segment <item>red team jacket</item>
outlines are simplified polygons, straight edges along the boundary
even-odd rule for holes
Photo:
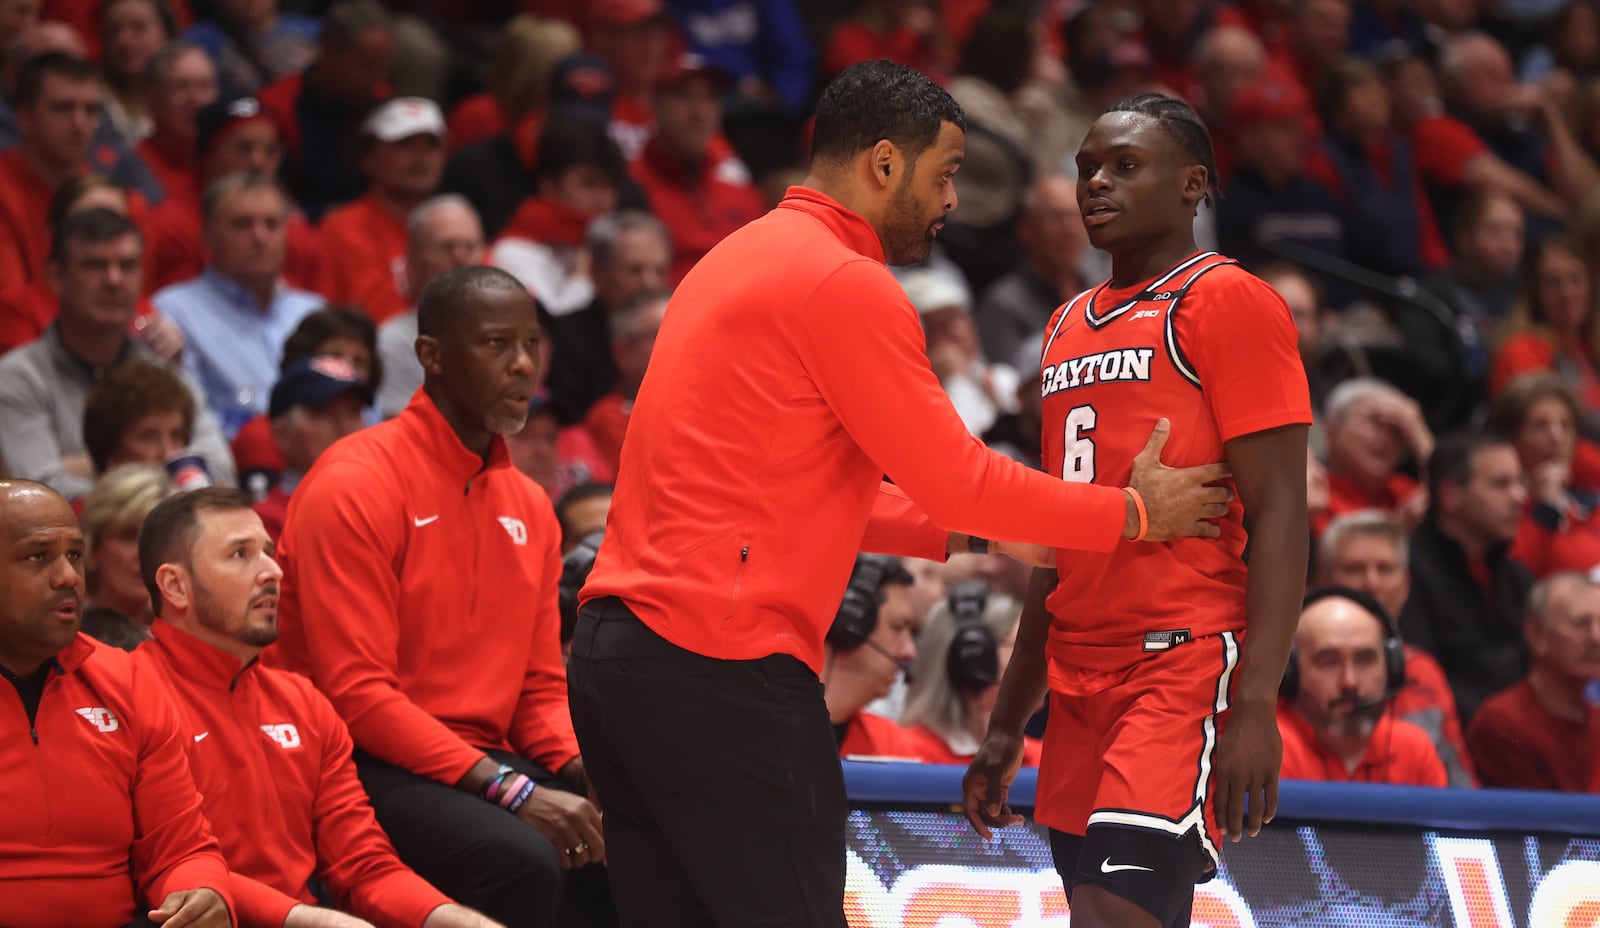
[[[556,772],[579,754],[568,711],[557,592],[561,570],[559,526],[546,493],[511,465],[503,439],[495,437],[488,465],[462,443],[421,389],[398,417],[345,438],[324,452],[293,494],[278,554],[285,571],[280,600],[280,641],[264,654],[269,663],[307,673],[330,699],[361,750],[420,775],[453,784],[490,748],[511,750]]]
[[[181,727],[164,679],[135,664],[131,656],[81,635],[56,657],[31,729],[20,697],[8,681],[0,696],[0,842],[0,920],[9,928],[56,928],[61,925],[122,926],[156,907],[173,891],[212,888],[237,912],[224,859],[205,819],[183,750],[191,735]]]
[[[1226,460],[1225,441],[1285,425],[1311,422],[1309,391],[1288,306],[1271,287],[1225,258],[1198,253],[1159,278],[1121,290],[1109,290],[1109,283],[1086,292],[1060,308],[1048,326],[1042,359],[1043,469],[1069,479],[1122,487],[1158,418],[1169,418],[1172,431],[1162,459],[1169,467],[1191,467]],[[1104,554],[1062,552],[1058,557],[1059,584],[1047,602],[1054,619],[1048,644],[1052,687],[1062,689],[1062,664],[1111,671],[1163,649],[1165,632],[1182,631],[1194,638],[1242,629],[1246,621],[1243,504],[1235,498],[1217,539],[1185,539],[1164,544],[1123,544]]]
[[[401,863],[377,821],[353,765],[349,734],[326,698],[303,676],[260,666],[258,661],[242,667],[237,658],[159,619],[153,625],[154,638],[137,649],[133,661],[169,682],[185,726],[182,735],[208,817],[230,866],[241,927],[279,928],[297,903],[317,904],[306,885],[314,874],[349,913],[381,924],[419,928],[433,910],[451,901]]]
[[[720,659],[754,659],[781,652],[821,668],[824,637],[859,550],[943,559],[943,535],[918,530],[919,544],[894,542],[894,526],[872,515],[885,472],[927,515],[915,515],[898,494],[895,503],[911,519],[985,537],[1049,541],[1061,547],[1109,550],[1121,535],[1127,505],[1120,489],[1093,487],[1071,488],[988,450],[966,431],[928,365],[918,315],[886,267],[878,236],[866,221],[816,190],[794,186],[776,209],[725,238],[683,280],[667,313],[630,422],[605,539],[582,599],[619,596],[646,625],[679,647]]]

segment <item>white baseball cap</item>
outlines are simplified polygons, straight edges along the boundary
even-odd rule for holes
[[[421,134],[429,134],[442,138],[446,135],[446,124],[442,111],[433,101],[418,97],[400,97],[388,101],[379,106],[368,118],[363,127],[363,132],[385,142],[393,142]]]

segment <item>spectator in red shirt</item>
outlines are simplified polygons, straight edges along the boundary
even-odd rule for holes
[[[955,58],[955,48],[943,31],[937,3],[933,0],[868,0],[858,14],[835,25],[827,39],[821,63],[822,78],[829,79],[857,62],[878,59],[889,59],[916,69],[941,82],[948,77]]]
[[[158,465],[126,464],[111,468],[97,480],[84,502],[79,522],[85,538],[84,569],[86,584],[85,606],[102,608],[122,617],[125,626],[140,639],[148,638],[153,606],[138,567],[138,534],[146,516],[160,501],[177,492],[165,470]],[[103,641],[103,637],[85,629],[86,633]]]
[[[1008,595],[993,593],[988,582],[980,579],[951,583],[944,598],[934,605],[921,629],[900,723],[910,729],[918,744],[917,756],[926,763],[969,765],[982,744],[999,691],[1000,672],[1008,665],[1015,645],[1023,604]],[[1029,737],[1024,744],[1023,765],[1038,766],[1043,745]]]
[[[101,0],[98,13],[102,45],[100,62],[105,90],[105,109],[113,126],[131,146],[147,137],[152,129],[152,121],[146,109],[144,86],[150,60],[161,48],[177,36],[178,24],[166,0]]]
[[[275,176],[282,158],[281,115],[265,108],[257,99],[247,97],[215,102],[203,108],[196,117],[195,156],[199,182],[187,191],[171,195],[150,212],[147,227],[148,245],[145,290],[147,294],[198,276],[211,259],[203,229],[202,192],[216,182],[232,174],[245,173]],[[318,282],[321,257],[317,233],[298,209],[291,211],[287,223],[287,248],[282,276],[292,287],[314,289]]]
[[[1581,409],[1567,386],[1556,374],[1536,372],[1516,377],[1495,399],[1486,426],[1516,447],[1528,487],[1528,505],[1510,555],[1528,568],[1536,579],[1561,571],[1587,571],[1600,565],[1600,522],[1596,518],[1596,507],[1600,505],[1600,493],[1578,486],[1573,473]]]
[[[281,535],[291,494],[319,456],[334,443],[366,426],[362,412],[372,399],[370,386],[347,360],[336,355],[319,355],[290,362],[272,392],[269,410],[272,438],[286,464],[266,498],[256,502],[253,507],[274,542]]]
[[[657,83],[670,70],[673,52],[682,46],[681,37],[676,34],[667,7],[659,0],[596,0],[589,10],[590,48],[608,64],[615,81],[610,130],[628,160],[632,162],[639,158],[655,130],[656,115],[651,104]]]
[[[591,253],[588,247],[588,231],[593,222],[616,211],[619,187],[627,176],[622,154],[601,122],[565,119],[549,121],[539,136],[534,177],[537,193],[521,202],[489,252],[488,263],[503,268],[523,282],[552,316],[560,318],[585,309],[595,298]]]
[[[1587,700],[1587,689],[1600,675],[1600,586],[1581,573],[1557,572],[1533,586],[1523,626],[1531,660],[1527,677],[1486,700],[1473,720],[1467,735],[1486,787],[1584,792],[1595,775],[1595,746],[1600,744],[1600,708]]]
[[[1596,438],[1595,411],[1600,410],[1600,314],[1594,293],[1594,272],[1574,242],[1560,237],[1543,239],[1529,249],[1523,261],[1521,295],[1501,330],[1491,369],[1490,396],[1500,393],[1516,376],[1535,371],[1552,371],[1563,377],[1587,413],[1581,425],[1585,434]]]
[[[909,592],[914,580],[898,558],[863,553],[859,555],[826,640],[821,675],[824,699],[841,757],[892,758],[907,761],[920,761],[915,737],[895,720],[865,711],[868,705],[886,696],[917,657],[916,619]]]
[[[610,315],[611,348],[619,373],[616,390],[596,402],[585,416],[584,424],[604,458],[614,471],[620,464],[621,449],[633,403],[645,376],[656,337],[671,294],[663,290],[647,290],[636,294]]]
[[[361,197],[364,187],[359,164],[360,136],[365,119],[375,104],[390,95],[388,82],[396,48],[392,17],[377,0],[339,0],[323,15],[316,56],[307,67],[260,90],[260,102],[283,116],[284,165],[283,176],[299,205],[313,222],[318,222],[331,208]]]
[[[445,122],[437,104],[422,98],[408,97],[389,100],[377,108],[364,124],[362,166],[370,184],[364,197],[329,212],[320,223],[321,245],[338,260],[323,261],[320,285],[316,289],[332,303],[356,305],[378,325],[410,306],[404,278],[407,216],[437,188],[445,164]]]
[[[160,680],[139,671],[128,656],[80,635],[83,538],[69,504],[56,492],[28,480],[0,480],[0,631],[0,674],[14,691],[0,724],[0,795],[8,814],[0,828],[0,881],[6,885],[6,923],[17,928],[50,928],[69,918],[73,924],[115,926],[148,920],[197,928],[232,928],[234,905],[227,867],[202,811],[182,746],[189,739]]]
[[[1449,257],[1409,145],[1394,128],[1388,89],[1374,65],[1359,59],[1345,59],[1326,68],[1315,90],[1316,106],[1326,135],[1309,165],[1309,173],[1327,187],[1341,204],[1348,259],[1359,265],[1389,276],[1419,275],[1424,269],[1447,266]],[[1343,0],[1311,0],[1316,4]]]
[[[0,153],[0,281],[10,284],[43,280],[49,248],[48,208],[52,194],[63,182],[83,171],[101,105],[101,92],[94,69],[83,60],[57,53],[46,53],[30,60],[20,72],[12,101],[21,131],[21,144]]]
[[[654,101],[658,129],[633,167],[633,176],[650,199],[651,209],[668,228],[674,249],[671,278],[675,285],[701,257],[725,236],[762,214],[765,206],[759,192],[745,177],[731,178],[725,164],[718,162],[713,144],[721,130],[720,96],[726,78],[695,55],[680,56],[658,82]]]
[[[1444,787],[1448,785],[1446,771],[1428,735],[1414,724],[1395,717],[1391,703],[1400,683],[1399,640],[1388,612],[1370,595],[1341,587],[1313,590],[1301,615],[1282,691],[1277,720],[1283,739],[1282,779],[1358,782]]]
[[[553,501],[569,490],[587,483],[612,481],[617,473],[584,425],[562,425],[556,409],[546,394],[533,398],[524,428],[507,436],[508,450],[513,466],[538,484]]]
[[[136,151],[148,166],[168,198],[196,197],[196,123],[199,112],[218,98],[218,84],[215,68],[209,56],[199,47],[183,41],[168,44],[153,55],[143,76],[141,85],[150,122],[150,132],[136,145]]]
[[[1426,462],[1434,446],[1434,437],[1422,416],[1419,405],[1393,386],[1376,378],[1356,378],[1340,384],[1328,396],[1323,424],[1327,438],[1330,504],[1326,519],[1359,509],[1376,509],[1398,516],[1407,527],[1417,525],[1427,505],[1427,496],[1417,481],[1398,470],[1408,456],[1420,466]],[[1312,528],[1318,535],[1326,526],[1326,521]]]
[[[141,568],[158,616],[152,642],[140,648],[134,663],[167,683],[185,725],[184,742],[204,806],[228,861],[241,925],[292,928],[363,928],[368,922],[317,906],[309,884],[313,878],[351,915],[405,928],[496,928],[486,918],[456,905],[402,864],[374,817],[353,763],[348,732],[327,700],[305,677],[261,665],[256,658],[278,637],[277,614],[282,570],[273,558],[274,545],[243,491],[207,488],[168,499],[151,511],[140,537]]]
[[[1392,617],[1400,614],[1410,593],[1411,583],[1406,529],[1391,516],[1376,510],[1359,510],[1336,518],[1324,533],[1317,550],[1317,575],[1319,583],[1339,585],[1371,594]],[[1428,734],[1446,770],[1451,786],[1470,787],[1477,785],[1472,758],[1468,752],[1453,693],[1437,660],[1417,646],[1403,644],[1404,682],[1395,695],[1393,710],[1397,717],[1414,724]]]

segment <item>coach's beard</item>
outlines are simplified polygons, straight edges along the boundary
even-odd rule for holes
[[[484,426],[490,432],[504,436],[515,435],[525,427],[528,417],[527,411],[519,415],[500,414],[492,412],[487,412],[484,417]]]

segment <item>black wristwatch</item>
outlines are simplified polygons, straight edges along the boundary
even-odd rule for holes
[[[980,554],[986,555],[990,553],[990,541],[985,538],[969,535],[968,537],[969,553]]]

